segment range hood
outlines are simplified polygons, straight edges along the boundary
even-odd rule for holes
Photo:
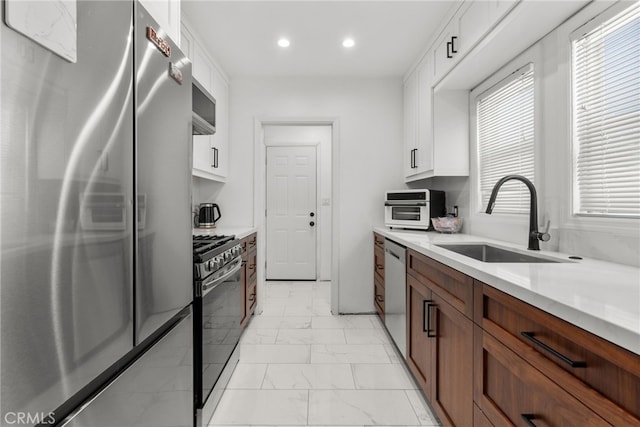
[[[216,131],[216,103],[215,99],[200,83],[193,79],[192,90],[192,111],[193,135],[213,135]]]

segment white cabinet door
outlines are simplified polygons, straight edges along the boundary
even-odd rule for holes
[[[226,179],[228,172],[228,160],[229,156],[228,147],[229,130],[228,113],[228,85],[221,74],[216,70],[214,70],[213,91],[213,95],[216,100],[216,132],[212,137],[212,149],[214,149],[214,155],[218,157],[215,159],[213,173]]]
[[[197,35],[190,31],[188,25],[183,24],[182,31],[184,35],[182,43],[182,49],[193,62],[193,78],[199,82],[205,90],[211,94],[216,101],[216,133],[212,135],[193,135],[193,175],[210,180],[225,182],[228,174],[229,144],[229,114],[228,110],[229,100],[229,86],[222,72],[216,67],[215,63],[204,48]]]
[[[180,32],[181,28],[180,19],[180,0],[140,0],[140,2],[153,18],[157,21],[160,26],[176,44],[181,45]]]
[[[426,60],[420,64],[417,70],[418,76],[418,135],[416,148],[417,158],[416,173],[422,173],[434,170],[433,141],[432,93],[432,77],[431,58],[427,55]]]
[[[417,131],[418,109],[418,80],[417,73],[415,70],[406,80],[404,84],[404,121],[403,125],[404,157],[403,155],[405,177],[413,176],[416,172]]]
[[[457,45],[457,55],[461,56],[469,52],[474,45],[481,40],[484,35],[490,28],[492,24],[490,13],[490,5],[488,1],[467,1],[457,14],[458,32],[459,37]]]
[[[194,40],[194,48],[192,60],[193,62],[193,76],[209,93],[213,93],[213,77],[214,67],[202,45],[196,40]]]
[[[188,28],[183,25],[181,27],[181,38],[180,45],[181,49],[186,56],[193,62],[194,41],[194,37],[188,29]]]
[[[208,175],[213,173],[213,151],[211,147],[211,137],[207,135],[193,135],[193,175],[204,177],[208,177]]]

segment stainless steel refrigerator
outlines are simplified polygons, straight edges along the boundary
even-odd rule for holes
[[[127,1],[76,1],[69,26],[75,32],[76,50],[71,60],[58,52],[29,27],[34,21],[27,18],[45,3],[26,2],[25,20],[19,17],[20,0],[4,1],[1,42],[0,241],[0,275],[1,425],[25,424],[91,426],[193,426],[192,314],[191,181],[191,62],[139,4]]]

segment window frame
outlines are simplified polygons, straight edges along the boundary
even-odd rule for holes
[[[574,100],[573,95],[573,56],[572,43],[577,34],[585,34],[634,4],[636,2],[621,1],[612,5],[600,3],[596,3],[582,11],[574,17],[575,21],[560,27],[557,39],[557,45],[558,77],[562,80],[564,88],[564,102],[558,103],[566,112],[553,110],[566,117],[564,133],[568,141],[564,145],[566,171],[561,174],[562,184],[562,203],[560,207],[561,219],[560,227],[569,230],[575,230],[587,232],[610,233],[614,235],[627,235],[631,232],[637,232],[640,222],[640,218],[624,217],[615,217],[575,214],[573,204],[576,197],[573,178],[575,161],[573,111]]]
[[[487,231],[482,233],[498,237],[503,230],[508,229],[528,227],[529,219],[528,213],[505,213],[496,212],[490,216],[485,213],[486,206],[482,206],[482,199],[480,187],[479,164],[479,150],[477,121],[478,117],[477,99],[489,90],[502,84],[507,84],[509,77],[528,66],[532,63],[534,71],[534,174],[538,200],[538,218],[541,225],[549,217],[549,213],[542,210],[544,206],[545,186],[545,177],[543,159],[543,148],[539,141],[542,135],[542,81],[544,65],[541,46],[536,44],[523,52],[511,61],[500,68],[484,81],[471,90],[469,97],[470,119],[470,178],[469,182],[470,218],[472,225],[472,232],[480,228]]]
[[[476,152],[477,158],[476,162],[478,182],[476,189],[478,200],[480,207],[486,206],[483,196],[481,186],[481,174],[480,163],[481,157],[480,148],[480,143],[477,132],[479,127],[478,118],[478,104],[482,98],[486,98],[496,93],[511,84],[520,79],[522,75],[532,72],[532,77],[533,85],[532,89],[533,93],[533,139],[531,142],[533,146],[533,178],[527,177],[535,184],[538,178],[536,172],[536,140],[538,139],[535,130],[536,119],[535,114],[536,102],[535,98],[536,82],[536,69],[533,61],[525,64],[521,67],[513,71],[503,79],[498,82],[477,95],[473,100],[476,113],[476,119],[473,124],[476,132]],[[529,210],[529,204],[525,203],[520,212],[506,212],[499,209],[494,209],[494,214],[506,214],[521,215],[528,214]],[[522,191],[527,195],[528,191],[524,186],[519,183],[514,183],[520,191]]]
[[[610,220],[612,225],[624,220],[640,221],[640,215],[610,214],[588,213],[579,211],[580,200],[577,178],[578,143],[576,122],[575,117],[576,113],[575,109],[576,85],[574,79],[576,66],[575,62],[574,47],[575,42],[627,9],[634,6],[635,2],[619,2],[594,16],[590,19],[568,32],[568,61],[569,65],[568,74],[569,95],[568,99],[569,123],[570,134],[569,141],[570,159],[569,190],[569,200],[568,213],[572,220],[595,220],[594,223],[606,226]]]

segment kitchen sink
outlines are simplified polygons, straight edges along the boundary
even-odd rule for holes
[[[560,263],[566,261],[530,255],[486,244],[442,244],[437,246],[477,260],[490,263]]]

